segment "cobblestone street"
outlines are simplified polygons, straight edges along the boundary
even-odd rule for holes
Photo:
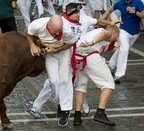
[[[144,131],[144,68],[143,70],[144,64],[144,45],[143,41],[144,35],[140,35],[140,36],[130,51],[129,56],[127,70],[126,74],[121,80],[121,85],[116,85],[116,89],[113,93],[111,98],[107,106],[106,111],[109,118],[116,123],[115,127],[106,126],[97,122],[93,121],[93,117],[95,113],[96,109],[98,105],[100,90],[90,81],[88,85],[87,101],[91,109],[90,117],[82,117],[83,121],[82,125],[78,127],[73,126],[73,115],[74,109],[71,113],[70,121],[67,126],[63,128],[58,126],[58,120],[56,117],[56,113],[57,107],[51,100],[47,101],[46,105],[45,105],[40,119],[36,119],[32,116],[27,113],[26,110],[27,108],[31,107],[33,102],[42,88],[44,82],[47,77],[47,74],[42,74],[38,76],[33,78],[29,77],[24,78],[23,80],[18,83],[13,91],[9,96],[5,98],[7,109],[8,116],[13,124],[14,122],[15,128],[11,131]],[[21,34],[23,34],[24,26],[23,20],[21,18],[19,12],[16,12],[16,16],[18,23],[18,29]],[[103,54],[108,63],[108,61],[112,54],[112,52],[108,52]],[[0,127],[0,131],[7,131]]]

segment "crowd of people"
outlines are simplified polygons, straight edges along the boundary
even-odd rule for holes
[[[107,104],[110,98],[112,93],[115,89],[115,84],[121,84],[120,78],[125,75],[129,50],[132,46],[140,34],[141,26],[141,19],[144,19],[144,6],[141,0],[65,0],[53,1],[49,0],[45,1],[39,0],[34,1],[30,0],[10,0],[6,1],[0,1],[0,27],[3,33],[10,31],[17,31],[14,9],[19,8],[23,16],[26,28],[24,33],[29,44],[31,53],[33,57],[40,56],[41,54],[41,48],[37,44],[38,40],[45,48],[45,54],[43,54],[45,58],[45,64],[48,77],[47,78],[42,89],[33,104],[32,108],[27,109],[28,112],[38,118],[39,118],[44,104],[51,96],[57,105],[57,117],[59,117],[58,125],[63,127],[67,125],[71,111],[75,106],[75,111],[73,125],[78,126],[82,124],[81,113],[82,109],[85,115],[90,115],[90,108],[86,101],[87,84],[90,78],[101,91],[99,103],[93,120],[111,126],[115,126],[116,124],[108,119],[105,110]],[[108,65],[106,64],[105,59],[100,54],[108,50],[113,50],[115,46],[119,45],[111,58]],[[43,3],[47,3],[48,9],[49,17],[45,17],[43,6]],[[61,11],[62,16],[56,14],[54,6],[55,4],[63,9]],[[30,11],[32,1],[34,3],[32,12]],[[38,19],[33,19],[36,13],[38,13]],[[75,101],[75,105],[73,105],[73,100]]]

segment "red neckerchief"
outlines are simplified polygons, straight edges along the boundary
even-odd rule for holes
[[[76,25],[80,25],[82,24],[78,22],[71,19],[70,18],[65,11],[62,16],[66,19],[71,23],[78,24]]]
[[[59,33],[60,34],[55,37],[54,38],[58,40],[61,40],[63,34],[62,31]],[[50,33],[48,26],[48,22],[46,25],[46,28],[49,32]]]

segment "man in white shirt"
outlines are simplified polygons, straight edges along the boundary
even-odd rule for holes
[[[115,123],[111,122],[107,117],[105,113],[105,110],[107,102],[108,102],[112,92],[115,88],[115,86],[113,78],[111,74],[110,70],[107,65],[104,58],[99,55],[103,52],[113,47],[113,41],[117,41],[119,34],[119,29],[115,26],[110,25],[105,29],[102,28],[96,29],[85,34],[78,43],[79,43],[77,49],[77,57],[78,69],[76,80],[77,80],[75,86],[76,86],[75,93],[75,107],[74,124],[75,126],[79,126],[82,122],[81,117],[81,109],[84,98],[87,88],[87,84],[90,78],[93,81],[97,87],[101,89],[101,91],[99,103],[98,108],[94,117],[94,120],[105,124],[111,126],[115,126]]]
[[[80,10],[81,8],[79,4],[72,3],[67,6],[67,13],[64,14],[62,18],[60,16],[56,15],[55,15],[50,18],[43,18],[33,21],[28,28],[28,31],[26,32],[26,36],[30,44],[30,49],[33,56],[39,56],[41,51],[39,47],[34,44],[33,36],[37,36],[40,40],[43,43],[47,46],[45,50],[46,50],[46,69],[48,74],[48,78],[45,82],[44,87],[41,91],[39,95],[33,104],[33,108],[27,110],[28,112],[32,114],[36,114],[37,112],[41,112],[42,108],[42,106],[48,99],[52,94],[54,96],[54,100],[59,104],[62,112],[61,117],[58,124],[63,127],[67,125],[70,113],[70,110],[72,110],[73,104],[73,89],[72,78],[71,61],[71,57],[72,51],[70,47],[76,42],[79,37],[80,33],[81,35],[80,26],[81,26],[79,22]]]

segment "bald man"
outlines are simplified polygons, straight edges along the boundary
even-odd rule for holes
[[[41,49],[39,48],[41,47],[36,46],[35,42],[34,44],[35,36],[37,36],[39,38],[42,43],[54,43],[58,41],[60,42],[58,44],[62,43],[60,39],[60,34],[62,38],[61,32],[62,34],[62,29],[63,23],[61,17],[58,15],[53,15],[55,16],[44,18],[38,19],[32,22],[28,28],[28,29],[25,33],[27,39],[30,45],[30,48],[32,56],[40,56]]]
[[[42,44],[46,46],[46,52],[45,56],[46,60],[45,62],[46,68],[48,75],[48,79],[45,81],[44,86],[37,98],[34,102],[33,104],[33,108],[30,108],[26,111],[28,112],[36,117],[40,117],[40,113],[42,109],[43,105],[51,96],[52,94],[54,97],[54,101],[59,104],[62,111],[62,114],[60,119],[58,123],[62,127],[67,125],[70,114],[70,110],[72,110],[73,106],[73,89],[72,78],[71,61],[71,57],[72,51],[70,47],[75,43],[78,38],[77,32],[73,32],[74,25],[75,25],[80,24],[77,22],[71,23],[67,21],[61,19],[65,19],[57,15],[55,15],[49,18],[41,18],[36,20],[32,22],[25,33],[27,39],[30,45],[31,54],[34,56],[40,56],[41,50],[34,42],[35,36],[38,37]],[[81,25],[79,25],[75,27],[79,28],[77,27]],[[73,28],[70,27],[72,26]]]

